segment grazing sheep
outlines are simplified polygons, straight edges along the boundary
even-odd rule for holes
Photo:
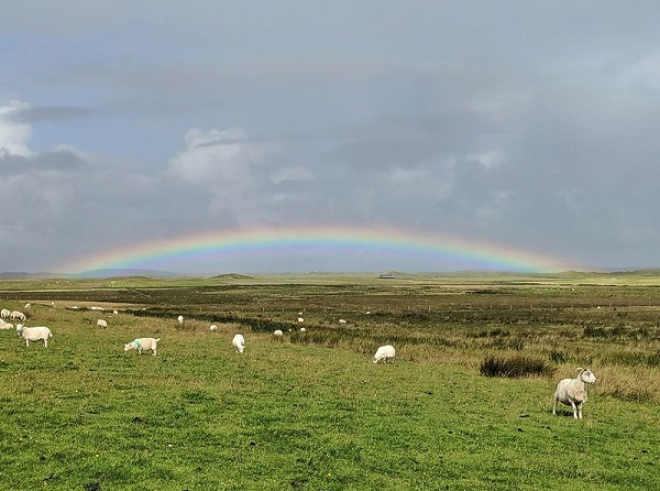
[[[345,319],[339,319],[338,323],[339,321],[339,325],[340,324],[344,325],[348,323],[347,322]]]
[[[589,369],[578,368],[577,371],[579,372],[575,379],[562,379],[559,383],[553,397],[553,415],[556,415],[556,408],[557,402],[572,406],[574,419],[582,419],[582,408],[583,404],[587,399],[587,393],[585,384],[595,384],[597,380],[594,374]]]
[[[19,311],[12,311],[10,314],[10,319],[13,320],[20,320],[24,322],[27,320],[26,315]]]
[[[282,337],[283,335],[283,331],[278,329],[274,331],[273,334],[276,337]]]
[[[113,314],[116,315],[118,315],[118,310],[114,309],[116,310],[113,310]]]
[[[31,308],[31,304],[30,303],[26,303],[24,307],[25,310],[26,308],[26,310]]]
[[[216,324],[212,325],[208,328],[212,331],[217,331],[218,328]]]
[[[300,317],[298,317],[297,321],[300,323],[304,322],[304,318]]]
[[[124,346],[124,351],[137,350],[139,354],[142,354],[142,351],[147,351],[151,350],[153,352],[153,356],[156,356],[157,352],[157,344],[160,340],[160,338],[157,339],[153,338],[138,338],[133,341],[129,343]]]
[[[240,334],[236,334],[232,340],[232,344],[237,352],[242,353],[243,353],[245,346],[245,342],[244,337]]]
[[[26,341],[26,346],[29,346],[29,341],[39,341],[43,340],[45,349],[48,345],[48,338],[53,336],[51,330],[47,327],[43,326],[31,327],[25,327],[21,324],[17,324],[16,328],[18,336]]]
[[[97,327],[102,328],[107,328],[107,321],[103,319],[98,319],[97,322]]]
[[[181,315],[179,315],[177,319],[178,324],[181,325],[182,325],[184,321],[184,317]]]
[[[9,318],[11,314],[11,311],[7,309],[2,309],[0,312],[0,318]]]
[[[306,328],[302,327],[301,329],[300,327],[300,332],[304,333],[305,331],[306,333]]]
[[[381,361],[386,364],[388,360],[393,360],[395,356],[395,348],[390,345],[386,345],[378,348],[373,358],[373,363],[377,363]]]

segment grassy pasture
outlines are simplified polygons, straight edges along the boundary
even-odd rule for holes
[[[0,282],[0,307],[14,309],[32,302],[27,325],[49,325],[55,334],[48,349],[34,343],[27,349],[13,331],[0,331],[0,406],[0,489],[115,490],[449,489],[453,490],[654,489],[659,478],[660,368],[660,276],[650,275],[409,275],[382,281],[369,276],[323,275],[173,279],[129,278]],[[584,408],[585,420],[573,421],[569,408],[561,407],[561,417],[551,415],[551,396],[557,381],[588,364],[599,378]],[[481,376],[478,368],[489,355],[505,359],[521,355],[547,364],[551,374],[516,379]],[[162,337],[157,356],[123,351],[123,345],[138,336]],[[398,361],[390,365],[371,364],[374,348],[387,341],[397,346]],[[230,338],[240,330],[247,339],[246,353],[234,354]],[[116,315],[88,310],[93,304],[121,311]],[[98,317],[107,318],[110,327],[103,331],[94,327]],[[288,332],[281,341],[271,337],[274,327]],[[305,318],[306,333],[299,332],[298,312]],[[174,320],[179,313],[187,318],[182,328]],[[209,323],[217,323],[219,331],[209,332]]]

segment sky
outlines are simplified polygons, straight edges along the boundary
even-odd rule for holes
[[[537,2],[473,0],[252,1],[192,0],[180,1],[0,0],[0,271],[63,271],[67,268],[105,265],[85,258],[111,257],[111,252],[214,234],[219,237],[263,230],[297,231],[336,230],[359,239],[363,232],[421,241],[451,237],[473,250],[460,258],[460,246],[428,256],[405,246],[384,254],[362,242],[357,251],[314,246],[284,254],[266,246],[251,254],[225,250],[202,257],[173,255],[157,264],[124,259],[123,265],[148,266],[193,273],[297,271],[446,270],[505,266],[506,261],[469,261],[480,251],[502,250],[592,270],[660,268],[660,35],[658,2],[601,0]]]

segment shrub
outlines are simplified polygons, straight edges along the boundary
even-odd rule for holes
[[[480,373],[485,376],[496,377],[518,378],[535,375],[551,375],[555,369],[542,360],[529,358],[522,356],[516,356],[509,358],[503,358],[490,355],[485,358],[480,367]]]

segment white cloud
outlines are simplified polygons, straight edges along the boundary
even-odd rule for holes
[[[17,121],[17,117],[20,112],[28,110],[30,108],[29,104],[17,100],[13,100],[6,104],[0,107],[0,155],[10,154],[24,156],[30,156],[31,152],[27,146],[32,136],[32,127],[28,124],[22,123]]]
[[[297,182],[314,180],[314,174],[309,169],[298,166],[296,167],[289,167],[280,170],[271,175],[270,180],[273,184],[277,185],[287,181],[292,181]]]
[[[506,157],[501,151],[497,150],[491,150],[491,151],[469,155],[467,157],[468,160],[473,160],[479,163],[488,169],[501,164],[506,161]]]
[[[244,184],[251,179],[251,167],[264,159],[264,151],[256,145],[249,142],[246,135],[239,128],[226,130],[213,130],[206,132],[196,129],[189,130],[185,136],[186,148],[170,160],[170,173],[190,183],[201,184],[239,183]]]

